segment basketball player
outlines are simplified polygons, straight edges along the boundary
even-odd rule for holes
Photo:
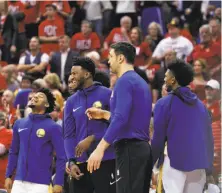
[[[29,102],[28,105],[32,109],[32,113],[26,118],[16,121],[13,127],[13,138],[9,153],[9,159],[6,174],[5,187],[9,193],[48,193],[48,190],[52,173],[51,168],[54,149],[57,157],[56,166],[56,171],[55,184],[53,188],[53,193],[62,193],[62,189],[64,177],[66,157],[64,149],[64,144],[60,126],[51,119],[48,113],[53,111],[55,104],[55,99],[52,94],[48,89],[41,89],[35,94]],[[14,183],[12,187],[12,178],[15,171],[16,171]]]
[[[133,66],[136,53],[135,47],[126,42],[121,42],[111,45],[109,56],[109,60],[111,71],[117,75],[119,79],[117,81],[114,87],[110,100],[110,106],[111,112],[95,108],[89,108],[86,112],[90,120],[93,119],[105,119],[111,122],[105,134],[95,150],[90,156],[88,160],[88,164],[87,168],[91,173],[97,171],[101,166],[101,161],[108,147],[114,143],[116,156],[116,164],[117,172],[116,177],[117,193],[148,193],[150,184],[152,169],[152,163],[151,148],[148,142],[149,140],[149,130],[151,114],[151,108],[152,104],[151,93],[146,83],[134,70]]]
[[[105,154],[102,163],[101,168],[92,174],[87,171],[87,161],[89,156],[96,147],[104,134],[108,126],[107,120],[88,120],[85,112],[88,108],[93,106],[100,109],[109,110],[109,103],[111,92],[111,90],[103,86],[98,82],[93,82],[95,71],[95,64],[90,58],[84,57],[78,57],[73,60],[73,65],[69,79],[70,84],[75,93],[67,99],[66,105],[64,111],[64,141],[67,158],[69,159],[71,174],[74,179],[74,187],[75,193],[94,193],[94,189],[96,193],[116,193],[115,178],[115,159],[113,147],[110,147]]]

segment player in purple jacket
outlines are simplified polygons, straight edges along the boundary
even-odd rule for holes
[[[73,183],[75,193],[94,193],[94,189],[96,193],[114,193],[116,192],[114,175],[115,177],[115,161],[114,148],[109,146],[103,158],[101,168],[92,174],[87,171],[87,161],[89,156],[99,143],[108,127],[108,122],[104,120],[89,120],[85,112],[89,108],[93,106],[106,110],[109,110],[109,105],[111,93],[111,90],[103,86],[98,82],[92,82],[95,74],[95,64],[90,58],[84,57],[76,57],[73,61],[73,65],[71,70],[71,74],[69,80],[72,82],[75,93],[67,99],[66,105],[64,109],[63,127],[64,131],[64,142],[66,154],[69,161],[70,171],[72,177],[74,178]]]
[[[152,100],[150,91],[147,84],[134,70],[133,64],[134,62],[136,52],[134,46],[126,42],[120,42],[112,45],[109,55],[109,61],[112,72],[117,74],[118,78],[113,90],[110,100],[110,112],[93,108],[88,109],[86,112],[90,119],[103,119],[110,120],[110,124],[105,134],[97,147],[91,155],[88,161],[88,170],[91,172],[95,171],[100,168],[101,161],[107,148],[114,143],[116,158],[116,181],[117,193],[145,193],[149,192],[150,181],[152,170],[152,163],[151,148],[149,144],[149,128],[150,124]]]
[[[53,189],[53,193],[62,193],[62,188],[64,180],[65,167],[66,157],[64,148],[64,144],[61,131],[61,127],[52,120],[48,113],[49,113],[54,109],[55,103],[55,99],[52,94],[48,89],[41,89],[33,96],[28,105],[32,109],[32,113],[28,117],[16,121],[13,127],[13,137],[12,144],[9,151],[9,159],[6,174],[5,188],[6,188],[8,192],[15,193],[48,193],[49,185],[51,181],[52,171],[52,163],[53,153],[55,150],[57,159],[56,164],[56,175]],[[14,185],[12,187],[12,181],[11,179],[13,176],[16,170]]]
[[[198,98],[190,89],[188,86],[193,79],[193,71],[190,65],[181,60],[177,60],[169,64],[164,80],[168,91],[172,91],[168,95],[157,101],[154,110],[154,132],[152,141],[153,165],[157,160],[161,161],[161,155],[164,151],[165,143],[167,143],[167,154],[164,158],[163,169],[163,186],[166,193],[202,193],[203,191],[206,180],[206,176],[211,177],[213,166],[213,160],[214,150],[212,130],[211,123],[211,119],[207,110],[203,103]]]

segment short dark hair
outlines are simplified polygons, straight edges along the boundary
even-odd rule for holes
[[[33,36],[29,41],[30,42],[32,38],[33,40],[33,38],[37,40],[40,45],[40,40],[38,36]]]
[[[109,88],[110,86],[110,81],[109,77],[107,73],[99,70],[96,70],[95,76],[94,77],[94,81],[100,82],[103,86]]]
[[[128,63],[133,64],[134,64],[135,57],[136,55],[136,51],[135,47],[131,44],[127,42],[120,42],[113,44],[110,46],[113,50],[114,49],[115,54],[118,55],[123,54],[126,59]]]
[[[88,24],[89,26],[89,28],[93,29],[93,23],[91,21],[87,20],[83,20],[81,23],[81,25],[84,24]]]
[[[96,76],[95,75],[95,64],[93,60],[88,57],[75,57],[77,56],[73,57],[73,61],[72,65],[73,64],[72,66],[80,66],[84,69],[91,73],[92,77]]]
[[[57,8],[55,5],[51,4],[48,4],[44,7],[46,8],[50,7],[53,8],[56,12]]]
[[[172,72],[175,77],[177,81],[180,86],[186,86],[190,84],[193,80],[194,73],[193,70],[192,66],[184,61],[179,59],[177,59],[173,61],[168,65],[168,69]]]
[[[54,110],[55,106],[55,100],[56,100],[52,93],[51,93],[49,89],[45,88],[42,88],[40,89],[36,92],[40,92],[45,94],[47,98],[49,105],[49,107],[47,107],[45,113],[50,113]]]
[[[33,80],[34,81],[33,77],[32,77],[29,75],[25,75],[22,77],[22,81],[25,80],[29,80],[32,85]]]

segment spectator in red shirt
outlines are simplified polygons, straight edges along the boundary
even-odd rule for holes
[[[196,59],[193,64],[194,74],[194,78],[190,85],[192,91],[197,95],[200,100],[205,100],[205,88],[206,84],[209,79],[206,72],[206,65],[207,65],[205,60],[203,59]]]
[[[206,106],[211,113],[212,114],[212,118],[213,122],[216,121],[220,120],[221,116],[220,103],[220,86],[219,82],[213,79],[209,80],[211,81],[208,81],[205,88],[206,100],[203,101]]]
[[[136,55],[134,65],[137,66],[148,66],[148,63],[152,54],[152,53],[149,47],[148,43],[143,41],[143,38],[141,29],[138,27],[134,27],[131,31],[130,37],[131,43],[135,46],[136,50]]]
[[[9,90],[5,90],[3,93],[1,100],[2,100],[1,103],[2,101],[2,106],[0,106],[0,110],[5,112],[6,113],[8,122],[7,125],[8,128],[12,128],[11,127],[14,123],[16,119],[16,110],[13,106],[14,98],[13,92]]]
[[[221,49],[220,44],[212,42],[212,28],[208,25],[204,25],[199,29],[200,35],[201,43],[195,46],[195,47],[189,59],[191,62],[191,60],[195,60],[199,58],[202,58],[206,60],[207,62],[207,68],[212,78],[218,80],[220,83],[221,77]]]
[[[212,38],[213,42],[216,42],[220,44],[221,46],[221,25],[220,21],[216,18],[212,18],[209,22],[209,24],[212,29]]]
[[[121,27],[119,28],[114,28],[110,33],[106,39],[104,43],[104,49],[107,50],[108,50],[110,44],[116,43],[122,41],[130,41],[130,37],[129,39],[130,34],[130,30],[132,25],[132,21],[130,17],[126,16],[125,16],[121,18],[120,23]]]
[[[7,129],[6,128],[6,122],[7,117],[5,113],[2,111],[0,111],[0,189],[2,189],[4,188],[5,174],[8,161],[8,152],[11,144],[12,138],[12,131]]]
[[[55,6],[56,7],[56,11],[57,11],[55,16],[57,21],[57,19],[61,21],[63,26],[64,26],[65,22],[65,21],[68,17],[71,11],[69,4],[67,0],[59,1],[61,0],[52,1],[48,0],[50,1],[42,1],[38,3],[40,3],[39,8],[39,16],[38,20],[40,20],[42,16],[42,18],[43,18],[47,17],[46,8],[47,5],[51,4]]]
[[[82,54],[83,54],[86,52],[94,51],[98,51],[99,50],[101,46],[99,37],[98,36],[95,32],[92,32],[92,23],[88,21],[84,20],[81,25],[81,32],[77,33],[72,36],[71,43],[71,49],[78,51]]]
[[[212,127],[214,139],[214,175],[215,179],[218,179],[219,176],[217,175],[221,174],[221,116],[220,97],[220,85],[218,81],[211,79],[211,80],[207,82],[205,90],[206,95],[206,99],[207,100],[203,101],[209,111],[211,112],[212,116]]]
[[[58,51],[59,50],[58,41],[59,37],[63,35],[64,35],[64,27],[60,20],[56,20],[55,16],[56,14],[56,8],[54,5],[50,4],[46,5],[46,13],[47,19],[42,22],[39,27],[39,37],[42,44],[41,48],[41,52],[49,54],[54,51]]]

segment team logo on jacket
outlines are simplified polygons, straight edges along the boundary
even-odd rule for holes
[[[102,103],[99,101],[97,101],[93,103],[93,107],[98,108],[100,108],[101,110],[102,106]]]
[[[40,128],[41,129],[38,129],[36,133],[37,137],[41,138],[45,136],[45,130]]]

